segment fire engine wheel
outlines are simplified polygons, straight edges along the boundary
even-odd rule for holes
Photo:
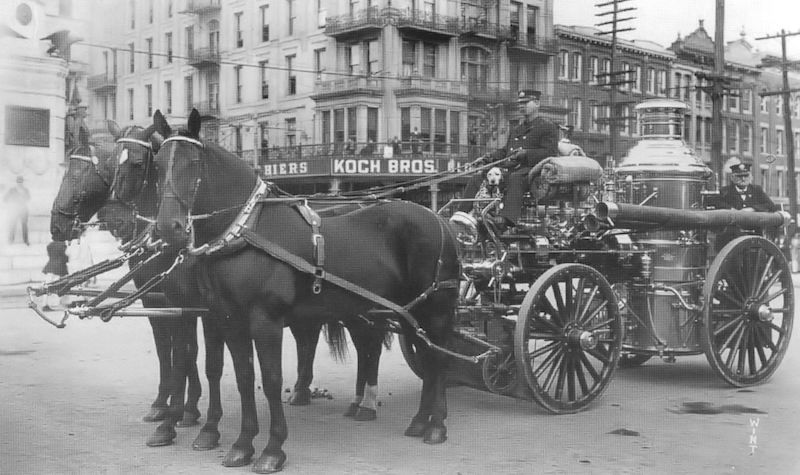
[[[504,354],[492,354],[483,360],[482,369],[482,375],[484,383],[489,391],[496,394],[506,395],[510,394],[516,386],[517,380],[517,367],[514,361],[514,357],[513,353]]]
[[[712,263],[703,290],[704,299],[702,343],[709,363],[728,384],[739,387],[758,384],[767,380],[776,370],[784,356],[791,336],[794,311],[793,285],[790,267],[781,250],[770,241],[758,236],[743,236],[732,241],[723,248]]]
[[[410,338],[406,337],[406,335],[400,334],[399,337],[399,342],[403,356],[407,364],[414,374],[421,379],[423,378],[422,365],[415,345]]]
[[[601,394],[613,376],[620,356],[624,330],[615,295],[609,283],[597,270],[583,264],[560,264],[543,273],[531,286],[521,306],[515,333],[515,354],[519,372],[525,379],[536,401],[548,411],[558,414],[574,413],[583,409]]]

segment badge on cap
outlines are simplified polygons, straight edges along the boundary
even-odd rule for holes
[[[541,96],[541,92],[534,90],[520,90],[518,96],[518,102],[526,102],[530,100],[540,100]]]
[[[732,174],[749,174],[751,166],[751,165],[743,163],[736,163],[738,164],[731,165],[730,168]]]

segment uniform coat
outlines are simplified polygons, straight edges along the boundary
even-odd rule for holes
[[[720,200],[722,207],[740,210],[746,208],[751,208],[755,211],[762,212],[771,212],[778,211],[779,207],[773,202],[760,186],[750,184],[746,187],[744,193],[740,193],[737,189],[735,185],[730,185],[720,189]]]

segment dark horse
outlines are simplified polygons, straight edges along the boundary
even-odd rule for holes
[[[155,218],[157,201],[155,168],[152,155],[162,140],[152,126],[145,129],[134,127],[123,132],[113,122],[109,122],[109,130],[116,140],[113,187],[113,192],[118,201],[111,202],[101,209],[102,219],[111,225],[124,240],[132,237],[136,222],[131,212]],[[171,337],[173,354],[172,381],[174,395],[170,400],[170,410],[168,416],[148,441],[148,445],[165,445],[175,438],[174,426],[182,412],[185,372],[193,368],[196,355],[196,318],[192,317],[173,318]],[[223,365],[223,341],[217,318],[203,316],[203,327],[206,345],[206,372],[209,382],[209,406],[207,420],[193,444],[194,449],[202,450],[214,447],[219,439],[218,423],[222,415],[219,388]],[[384,333],[363,324],[350,331],[359,354],[359,370],[357,398],[346,414],[358,420],[375,419],[375,390],[365,392],[365,385],[377,385],[377,365]],[[297,342],[298,366],[298,378],[294,391],[289,399],[290,404],[301,405],[310,403],[311,395],[309,387],[313,378],[313,362],[322,321],[299,322],[291,328]],[[170,304],[185,307],[201,307],[206,304],[198,290],[194,276],[195,258],[190,256],[173,271],[163,283],[164,291]],[[334,354],[342,354],[347,345],[339,325],[328,325],[328,342]],[[142,274],[148,277],[167,268],[173,261],[174,255],[161,259]],[[239,463],[225,459],[226,466]]]
[[[383,203],[341,216],[324,219],[318,227],[309,223],[294,204],[283,200],[259,202],[250,210],[254,189],[265,190],[250,166],[219,146],[199,140],[200,115],[193,109],[184,135],[175,135],[160,113],[153,115],[157,131],[166,138],[156,157],[162,196],[157,219],[158,233],[170,244],[195,250],[194,243],[209,244],[228,233],[230,225],[248,220],[244,230],[235,232],[219,252],[202,255],[197,267],[204,295],[215,315],[227,315],[225,337],[232,354],[242,403],[243,428],[227,457],[248,462],[254,451],[252,441],[259,429],[253,391],[252,341],[230,337],[233,333],[249,333],[257,352],[270,413],[269,441],[252,470],[265,474],[282,469],[286,456],[282,449],[288,431],[281,400],[282,327],[311,319],[351,320],[377,307],[394,307],[406,315],[398,320],[407,338],[417,347],[423,373],[423,385],[419,408],[405,435],[423,437],[428,444],[446,441],[445,419],[447,414],[444,378],[445,356],[423,343],[422,335],[441,347],[452,329],[460,267],[455,240],[446,223],[427,208],[408,202],[396,201]],[[324,241],[324,267],[319,263]],[[328,280],[344,279],[333,285]]]
[[[101,150],[106,153],[96,154],[96,146],[90,145],[88,132],[83,127],[79,133],[79,142],[76,148],[69,153],[69,162],[51,212],[51,235],[54,240],[71,240],[80,237],[81,229],[80,223],[89,221],[96,213],[105,218],[112,215],[119,215],[118,208],[124,208],[127,216],[133,218],[132,210],[118,202],[109,201],[111,185],[115,176],[116,162],[113,158],[120,150]],[[150,318],[159,364],[159,381],[158,392],[149,412],[144,417],[144,421],[157,421],[166,419],[169,414],[168,401],[172,403],[179,398],[174,394],[179,391],[182,403],[188,377],[188,399],[185,405],[180,404],[181,412],[180,425],[194,425],[200,415],[196,405],[202,392],[196,366],[197,345],[196,336],[191,336],[196,330],[163,318]],[[134,234],[138,223],[134,219],[111,222],[110,230],[116,235],[130,239]],[[133,126],[124,133],[128,139],[154,148],[158,143],[148,141],[153,132]],[[163,260],[154,262],[137,274],[134,281],[137,285],[141,285],[161,270],[156,267],[160,265],[169,266]],[[165,306],[164,300],[146,294],[142,299],[144,306],[151,308]],[[186,376],[180,384],[172,379],[176,375],[173,365],[185,365],[180,373]],[[142,196],[150,196],[151,208],[155,209],[155,190],[151,189]],[[148,443],[154,445],[164,445],[164,436],[152,439]],[[132,258],[131,267],[144,258]]]

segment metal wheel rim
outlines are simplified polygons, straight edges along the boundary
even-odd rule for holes
[[[521,306],[515,333],[515,354],[519,371],[524,377],[537,402],[551,412],[560,414],[577,412],[585,408],[603,392],[615,372],[621,351],[624,330],[615,295],[608,282],[596,269],[580,264],[560,264],[542,274],[532,285]],[[589,331],[598,338],[594,347],[584,347],[580,337],[576,340],[575,335],[584,335]],[[576,288],[585,289],[577,293]]]
[[[793,285],[790,268],[780,249],[770,241],[758,236],[743,236],[732,241],[723,248],[713,262],[704,285],[704,301],[702,342],[707,359],[712,367],[729,384],[739,387],[759,384],[771,377],[784,357],[791,336],[794,307]]]
[[[423,379],[422,364],[419,358],[419,355],[415,347],[411,341],[413,339],[407,338],[404,334],[399,334],[399,340],[401,351],[406,362],[409,367],[416,376],[421,379]]]

